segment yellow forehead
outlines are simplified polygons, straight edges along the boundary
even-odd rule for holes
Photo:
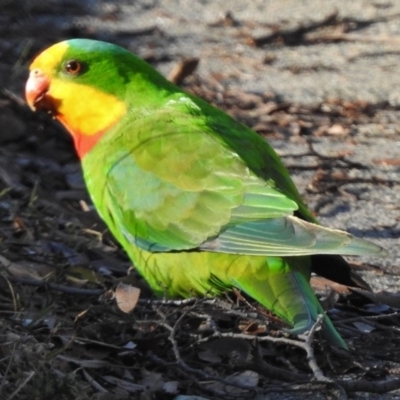
[[[52,46],[45,50],[36,57],[30,66],[30,70],[34,69],[39,68],[43,70],[50,71],[55,69],[64,55],[68,48],[68,45],[66,41],[55,44]]]
[[[48,90],[46,92],[47,101],[53,102],[53,107],[56,112],[56,118],[59,119],[74,137],[93,136],[108,129],[121,119],[126,114],[127,108],[125,102],[119,99],[115,96],[104,92],[93,86],[79,83],[54,74],[69,48],[69,44],[65,41],[56,44],[50,47],[37,56],[30,66],[30,70],[38,69],[49,78],[50,82]]]

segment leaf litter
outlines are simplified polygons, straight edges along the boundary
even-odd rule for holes
[[[289,393],[307,397],[321,391],[327,396],[346,399],[346,394],[360,391],[382,393],[399,389],[400,349],[398,293],[350,291],[325,280],[313,279],[315,289],[322,296],[333,320],[350,347],[350,353],[331,348],[320,337],[318,325],[308,337],[297,340],[289,338],[281,321],[238,292],[215,299],[164,300],[154,298],[146,284],[135,272],[127,258],[92,208],[70,140],[60,127],[44,115],[30,113],[17,91],[0,93],[0,296],[0,397],[6,399],[124,399],[241,399]],[[255,94],[222,88],[217,77],[201,78],[194,71],[199,60],[177,63],[174,76],[185,88],[222,108],[272,141],[285,139],[302,147],[301,157],[282,149],[281,155],[292,173],[311,172],[309,186],[304,189],[306,199],[318,197],[314,210],[323,210],[328,196],[349,196],[346,185],[356,182],[384,186],[396,185],[400,181],[391,175],[368,176],[368,166],[352,161],[350,148],[361,142],[355,127],[359,124],[374,126],[382,125],[381,115],[392,110],[388,104],[371,105],[363,102],[345,102],[335,99],[310,107],[281,102],[271,94]],[[40,37],[25,53],[24,64],[41,47],[68,34],[69,29],[84,29],[71,25],[61,29],[50,23],[54,35]],[[327,146],[321,151],[315,144],[325,140],[329,143],[348,141],[349,149],[339,151]],[[398,167],[398,159],[383,157],[374,161],[379,167],[391,169]],[[1,46],[4,61],[12,68],[15,64],[15,54]],[[55,2],[48,11],[33,5],[30,11],[33,15],[59,12]],[[355,263],[355,267],[371,274],[385,274],[373,266]],[[19,40],[21,34],[10,21],[9,42]],[[40,22],[31,22],[24,34],[43,28]],[[335,23],[337,15],[328,17],[329,24]],[[354,171],[361,171],[367,175],[353,176]]]

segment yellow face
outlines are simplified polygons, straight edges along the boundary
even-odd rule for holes
[[[82,136],[91,136],[96,135],[107,130],[126,113],[126,104],[116,97],[90,86],[77,83],[70,79],[63,79],[62,75],[56,73],[60,70],[60,64],[68,47],[67,42],[61,42],[49,48],[40,54],[33,62],[30,67],[30,75],[26,85],[26,95],[28,103],[33,109],[43,109],[48,111],[65,126],[75,139]]]

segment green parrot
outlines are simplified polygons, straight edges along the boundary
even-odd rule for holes
[[[297,335],[309,330],[323,310],[309,283],[311,271],[346,285],[368,288],[367,284],[352,271],[341,255],[377,255],[385,253],[380,246],[341,231],[320,226],[304,204],[286,169],[275,152],[261,136],[201,99],[187,93],[167,80],[144,61],[125,49],[109,43],[84,39],[74,39],[55,44],[40,54],[32,63],[26,87],[26,99],[32,109],[46,110],[62,123],[72,136],[82,166],[87,187],[97,211],[156,294],[177,297],[216,295],[233,288],[241,290],[270,310],[292,327],[290,333]],[[348,347],[326,315],[323,332],[332,345]]]

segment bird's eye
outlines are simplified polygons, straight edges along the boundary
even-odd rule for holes
[[[72,75],[77,75],[82,72],[83,68],[83,67],[82,63],[76,60],[70,60],[66,62],[65,67],[65,71]]]

